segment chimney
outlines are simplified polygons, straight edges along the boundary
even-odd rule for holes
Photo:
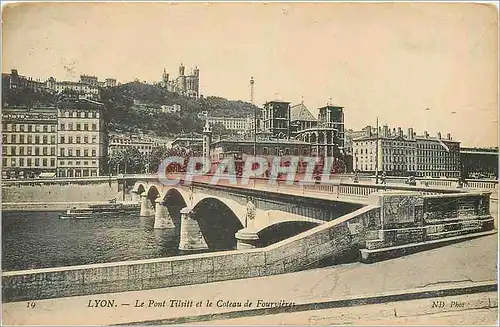
[[[447,133],[447,138],[448,140],[452,140],[451,135],[450,133]]]
[[[437,134],[438,139],[441,139],[441,134],[439,131]]]
[[[396,130],[397,129],[393,128],[392,133],[393,137],[394,136],[396,135]]]
[[[386,137],[390,134],[389,133],[388,127],[389,126],[385,125],[383,127],[383,136]]]
[[[397,132],[398,132],[398,136],[401,137],[403,136],[403,132],[401,127],[398,127]]]
[[[414,139],[413,138],[413,128],[408,128],[407,133],[409,141],[410,140]]]
[[[429,135],[427,131],[424,131],[424,137],[427,138],[429,137]]]
[[[365,136],[367,137],[371,137],[372,135],[372,127],[369,125],[365,127]]]

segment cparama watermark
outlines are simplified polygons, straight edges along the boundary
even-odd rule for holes
[[[243,160],[231,158],[226,158],[216,163],[211,162],[209,158],[203,157],[192,157],[188,159],[181,157],[168,157],[159,165],[158,174],[158,180],[165,185],[175,185],[181,182],[188,185],[198,176],[206,176],[205,182],[216,185],[222,181],[228,181],[230,185],[248,185],[251,179],[267,179],[269,185],[274,185],[281,181],[288,185],[299,184],[320,183],[333,180],[330,177],[341,170],[340,160],[335,158],[307,157],[290,156],[286,157],[272,157],[249,156]]]

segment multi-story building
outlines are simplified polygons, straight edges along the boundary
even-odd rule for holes
[[[107,150],[107,134],[105,129],[103,113],[104,113],[104,107],[101,103],[86,99],[80,99],[78,100],[71,100],[58,103],[57,137],[58,141],[57,147],[58,161],[57,169],[59,177],[77,177],[98,176],[102,173],[106,166]]]
[[[338,157],[342,155],[344,143],[344,128],[343,107],[328,105],[319,109],[319,116],[316,120],[303,103],[292,108],[291,122],[290,122],[292,134],[295,138],[311,144],[312,155],[324,157]]]
[[[3,178],[30,178],[38,176],[48,176],[55,175],[57,167],[57,125],[58,117],[56,107],[27,108],[15,107],[8,107],[2,109],[2,131],[3,135],[2,150],[2,174]]]
[[[252,125],[253,117],[215,117],[207,116],[206,121],[212,126],[219,124],[223,125],[227,130],[234,132],[238,134],[243,134],[251,129]]]
[[[405,136],[401,128],[390,130],[386,124],[374,132],[371,126],[364,128],[365,136],[357,138],[352,140],[353,154],[353,170],[366,173],[384,172],[388,175],[404,176],[441,177],[459,177],[460,170],[459,142],[452,140],[449,133],[446,139],[441,138],[440,132],[436,138],[430,137],[426,131],[423,136],[417,136],[410,127]]]
[[[286,140],[280,139],[272,139],[258,138],[254,144],[254,140],[241,138],[242,137],[232,137],[214,141],[211,144],[211,148],[210,155],[213,162],[216,162],[228,157],[245,160],[246,156],[253,156],[254,146],[256,151],[255,155],[260,156],[306,156],[310,155],[311,147],[307,142],[293,139]]]
[[[103,84],[101,84],[99,83],[98,78],[99,77],[87,75],[80,75],[80,82],[86,84],[99,87]]]
[[[82,82],[64,81],[57,81],[51,76],[47,81],[46,87],[57,92],[61,92],[67,90],[75,92],[79,94],[83,98],[88,98],[94,100],[98,100],[100,96],[100,90],[99,86],[86,83]]]
[[[110,156],[118,153],[123,152],[131,148],[136,149],[144,156],[150,155],[153,149],[159,145],[152,139],[150,138],[128,136],[122,135],[114,135],[109,137],[108,148],[108,153]]]
[[[107,87],[108,88],[117,86],[117,80],[113,78],[106,78],[105,81],[105,87]]]
[[[336,137],[339,141],[337,143],[342,150],[345,144],[344,133],[344,116],[343,107],[328,104],[327,106],[319,108],[318,122],[318,126],[321,127],[331,129],[335,131]]]
[[[161,112],[166,113],[176,113],[181,111],[181,106],[178,104],[175,104],[171,105],[161,105]]]
[[[201,155],[203,148],[203,135],[196,133],[190,133],[186,134],[183,134],[179,135],[172,141],[171,146],[174,147],[181,147],[189,149]]]
[[[447,134],[446,138],[442,138],[441,133],[437,133],[437,137],[430,137],[428,133],[424,131],[424,136],[416,136],[417,142],[417,176],[434,177],[460,177],[461,173],[460,152],[460,142],[452,140],[451,134]]]
[[[261,114],[261,127],[260,134],[265,135],[286,139],[290,138],[290,121],[291,117],[290,112],[291,111],[290,102],[279,101],[278,100],[265,103],[262,109]]]
[[[185,75],[185,68],[182,62],[179,68],[179,76],[172,80],[169,79],[170,77],[165,68],[162,76],[162,80],[160,83],[161,86],[171,92],[176,92],[182,95],[186,95],[192,97],[199,97],[199,70],[196,66],[193,71],[191,75]]]
[[[460,153],[462,168],[462,173],[465,178],[498,178],[498,167],[499,153],[498,148],[482,148],[460,147]]]
[[[28,89],[37,92],[45,91],[49,91],[46,85],[46,83],[38,79],[34,80],[30,77],[26,77],[18,74],[18,72],[16,69],[12,69],[10,74],[6,73],[2,73],[2,87],[9,89]]]

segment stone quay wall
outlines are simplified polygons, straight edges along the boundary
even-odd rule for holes
[[[65,267],[6,272],[2,276],[4,301],[17,301],[160,288],[280,274],[308,269],[327,264],[334,264],[353,254],[370,261],[370,257],[376,257],[382,260],[396,246],[407,248],[438,241],[443,245],[457,237],[469,234],[472,238],[495,228],[489,209],[489,193],[432,195],[423,195],[417,192],[385,192],[371,195],[371,204],[356,211],[269,246],[260,248],[181,256],[176,257]]]
[[[49,204],[52,202],[66,202],[70,203],[89,202],[100,202],[115,198],[122,201],[123,194],[120,189],[116,180],[105,180],[94,182],[81,182],[77,183],[69,182],[47,183],[29,183],[16,183],[4,184],[2,187],[2,196],[3,210],[37,210],[41,207],[35,204]],[[34,207],[22,204],[33,203]]]
[[[347,215],[280,242],[264,248],[200,254],[154,259],[65,267],[6,272],[2,274],[2,292],[4,301],[18,301],[72,296],[160,288],[272,275],[302,270],[312,267],[322,260],[339,256],[362,243],[365,225],[376,224],[379,210],[377,206],[367,206]]]

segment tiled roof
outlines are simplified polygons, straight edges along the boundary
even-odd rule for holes
[[[291,119],[292,121],[296,120],[307,121],[317,121],[317,120],[303,103],[299,104],[291,107],[291,111],[290,113]]]

